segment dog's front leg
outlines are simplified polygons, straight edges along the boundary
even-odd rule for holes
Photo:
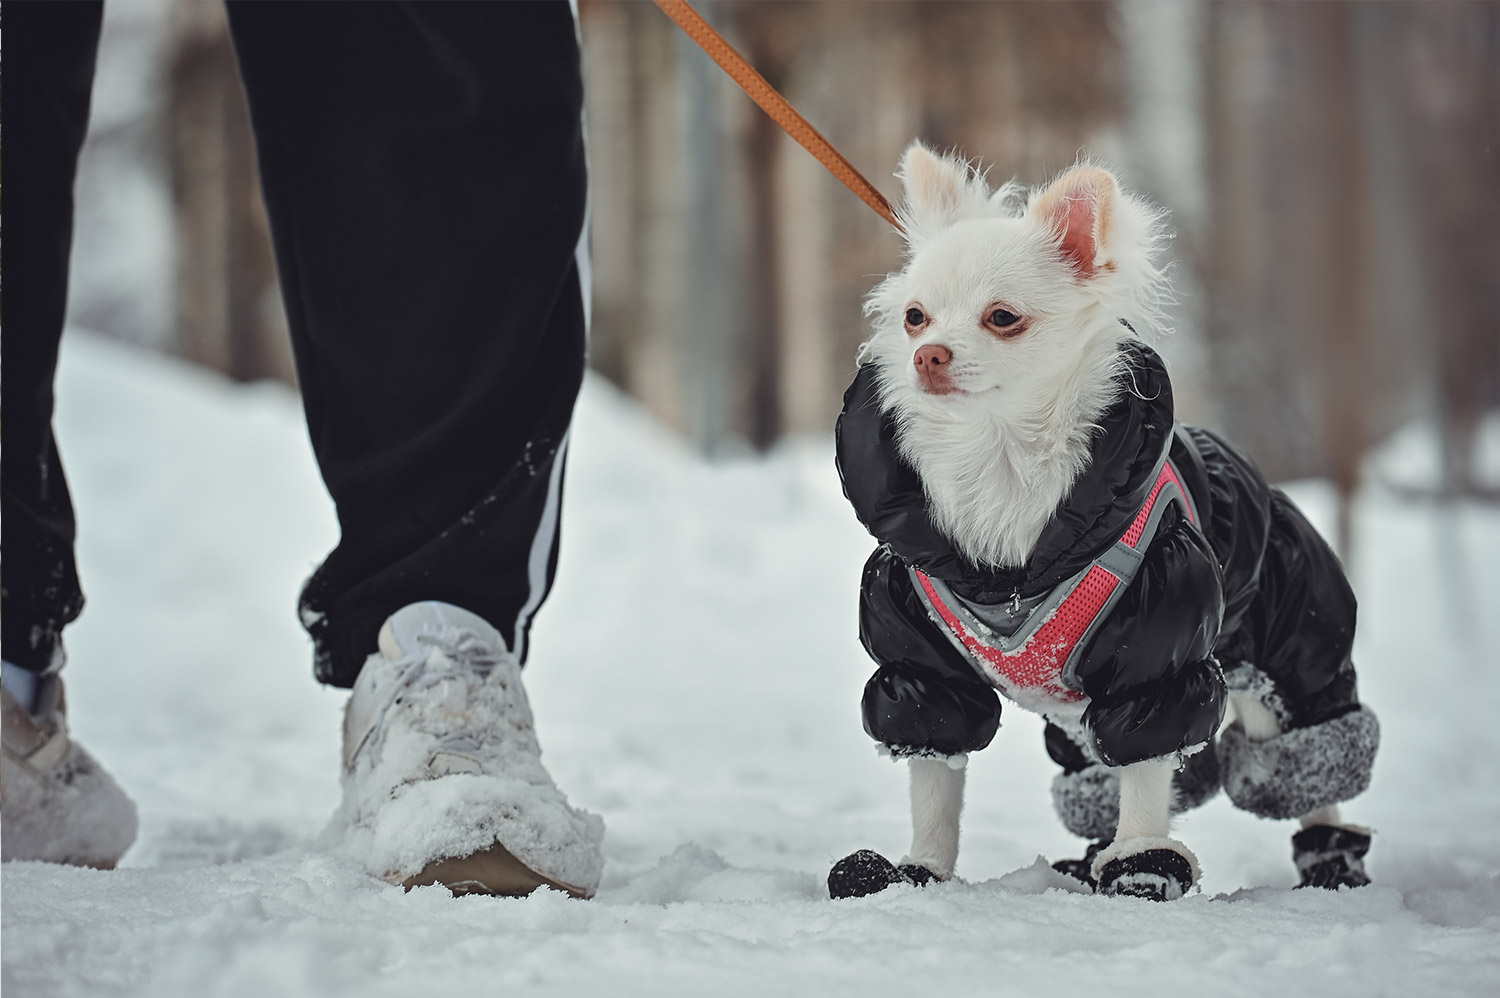
[[[938,758],[914,757],[909,760],[913,837],[910,853],[900,862],[924,867],[943,880],[951,878],[956,864],[965,779],[964,757]]]
[[[1199,878],[1197,858],[1181,843],[1169,837],[1173,778],[1177,762],[1170,756],[1128,764],[1120,771],[1120,814],[1115,840],[1095,857],[1092,872],[1102,893],[1145,897],[1157,900],[1170,900],[1182,896]]]
[[[1168,834],[1172,794],[1172,779],[1176,768],[1171,758],[1158,758],[1127,765],[1121,770],[1119,823],[1115,841],[1143,838],[1165,838]]]

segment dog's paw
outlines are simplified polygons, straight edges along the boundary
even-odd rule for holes
[[[867,896],[901,884],[923,887],[941,878],[925,867],[917,864],[904,864],[898,867],[880,854],[868,849],[858,851],[838,861],[829,873],[828,886],[830,897],[836,899]]]
[[[1182,843],[1167,838],[1138,838],[1112,843],[1095,857],[1091,872],[1096,880],[1098,893],[1107,895],[1140,897],[1158,901],[1176,900],[1184,895],[1199,879],[1200,873],[1196,858]]]
[[[1293,836],[1293,858],[1298,868],[1301,880],[1297,887],[1316,887],[1335,890],[1341,887],[1359,887],[1368,885],[1371,881],[1364,868],[1363,859],[1371,844],[1371,836],[1366,832],[1344,826],[1314,825],[1300,831]]]

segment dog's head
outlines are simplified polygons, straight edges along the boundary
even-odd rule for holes
[[[977,404],[989,412],[1036,411],[1075,387],[1081,371],[1099,358],[1112,356],[1118,341],[1129,334],[1122,317],[1139,329],[1156,326],[1168,289],[1154,259],[1162,239],[1160,211],[1123,192],[1112,173],[1093,165],[1076,165],[1045,187],[1027,191],[1009,183],[993,191],[971,165],[914,143],[905,153],[899,173],[906,197],[900,211],[908,242],[906,265],[872,292],[867,307],[875,322],[861,357],[879,364],[884,402],[909,416],[956,415]]]

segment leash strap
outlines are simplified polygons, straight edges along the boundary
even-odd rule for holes
[[[804,147],[839,181],[900,232],[904,231],[887,199],[762,77],[747,61],[684,0],[655,0],[656,5],[665,13],[697,44],[791,137]]]

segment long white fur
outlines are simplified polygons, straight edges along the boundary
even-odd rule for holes
[[[923,866],[942,879],[949,879],[954,871],[958,852],[960,821],[962,811],[966,769],[952,767],[947,759],[915,757],[909,761],[913,835],[910,851],[901,864],[912,863]]]
[[[1130,764],[1122,768],[1120,776],[1120,813],[1116,841],[1138,838],[1163,838],[1167,836],[1172,800],[1172,780],[1176,762],[1170,758],[1158,758]]]
[[[1243,728],[1247,737],[1253,741],[1264,741],[1277,737],[1281,732],[1281,725],[1275,713],[1258,698],[1252,695],[1235,693],[1230,696],[1230,703],[1234,718]]]

